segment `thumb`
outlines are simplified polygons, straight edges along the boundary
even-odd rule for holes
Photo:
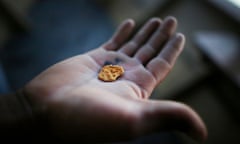
[[[136,124],[136,131],[135,131],[137,135],[143,135],[149,133],[163,131],[167,131],[176,130],[182,132],[199,141],[204,141],[207,137],[207,130],[205,125],[197,113],[187,105],[181,103],[170,101],[159,101],[150,100],[146,101],[141,101],[141,116],[139,120]]]

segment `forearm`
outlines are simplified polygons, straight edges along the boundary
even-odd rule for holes
[[[2,130],[16,130],[20,128],[23,129],[29,128],[32,124],[34,122],[33,117],[33,112],[30,105],[29,104],[27,98],[19,92],[15,92],[17,93],[13,93],[5,95],[0,96],[0,126],[1,130],[0,130],[2,133]]]
[[[32,109],[32,107],[28,101],[27,97],[23,95],[19,90],[18,92],[0,96],[0,135],[1,139],[11,140],[15,141],[17,137],[18,142],[19,141],[24,142],[31,142],[37,137],[41,136],[42,139],[46,133],[40,134],[42,133],[44,129],[43,124],[40,120],[36,114]]]

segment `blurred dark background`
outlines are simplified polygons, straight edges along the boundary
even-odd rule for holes
[[[87,2],[81,0],[0,0],[0,37],[1,67],[0,76],[2,91],[7,92],[19,88],[40,72],[49,66],[63,59],[86,51],[96,47],[108,39],[111,35],[115,27],[123,20],[127,18],[133,18],[140,27],[149,17],[164,17],[170,15],[175,16],[178,20],[179,24],[178,31],[184,33],[186,37],[186,44],[185,49],[178,60],[175,67],[165,81],[157,87],[152,96],[153,99],[171,99],[184,102],[194,108],[200,115],[206,123],[209,133],[209,137],[205,143],[208,144],[240,144],[240,138],[240,36],[240,8],[227,0],[201,0],[197,1],[189,0],[123,0],[119,1],[113,0],[90,0]],[[176,133],[177,135],[184,144],[195,144],[197,142],[182,134]]]

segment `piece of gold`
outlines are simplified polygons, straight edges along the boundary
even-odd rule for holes
[[[123,75],[124,71],[123,67],[118,65],[105,65],[101,70],[98,75],[98,78],[103,81],[107,82],[111,82],[116,80],[121,76]]]

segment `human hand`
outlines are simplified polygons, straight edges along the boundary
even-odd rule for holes
[[[98,48],[87,53],[70,58],[54,65],[36,77],[23,88],[23,94],[29,99],[34,111],[42,113],[54,134],[67,140],[73,140],[99,142],[126,140],[150,133],[169,130],[179,130],[197,139],[204,140],[207,134],[206,127],[198,115],[189,107],[183,104],[177,102],[162,100],[150,100],[149,97],[154,89],[167,75],[172,68],[185,43],[185,39],[183,35],[175,32],[177,24],[176,19],[172,17],[167,17],[163,21],[157,18],[150,19],[137,33],[129,42],[128,40],[134,28],[134,20],[128,20],[124,21],[110,40]],[[104,82],[98,79],[98,71],[106,64],[117,64],[123,66],[125,70],[124,75],[114,82]]]

